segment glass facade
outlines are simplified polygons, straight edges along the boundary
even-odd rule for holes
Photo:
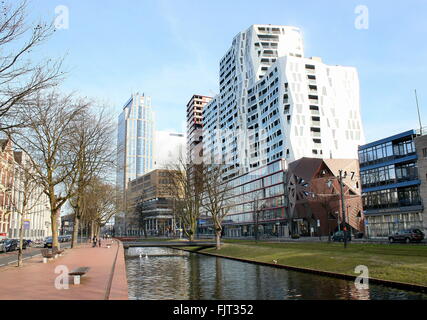
[[[365,193],[363,195],[363,206],[365,210],[378,209],[390,208],[394,208],[404,206],[408,206],[421,205],[421,201],[419,193],[419,186],[410,186],[412,187],[397,188],[387,189]]]
[[[259,222],[260,233],[264,233],[277,234],[285,218],[285,190],[284,186],[285,180],[285,172],[283,168],[283,159],[270,164],[228,181],[230,188],[230,196],[226,201],[228,205],[228,214],[223,222],[225,234],[229,236],[246,236],[253,235],[255,221]],[[211,225],[208,220],[203,232],[207,232]],[[203,212],[202,215],[207,215]]]
[[[154,146],[154,114],[151,107],[151,99],[143,95],[134,94],[125,106],[118,120],[118,130],[117,151],[118,159],[117,182],[117,186],[123,190],[126,188],[126,183],[146,173],[154,168],[153,150]]]
[[[412,137],[410,137],[410,140],[399,141],[395,142],[390,141],[377,145],[366,148],[359,149],[359,161],[361,166],[364,165],[364,166],[374,164],[380,163],[409,155],[415,154],[415,146]]]
[[[374,187],[396,183],[406,181],[414,180],[418,178],[417,168],[415,162],[409,162],[411,163],[396,164],[380,167],[375,168],[367,170],[361,172],[361,180],[362,184],[365,188],[369,188]]]

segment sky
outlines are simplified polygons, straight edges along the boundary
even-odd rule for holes
[[[60,0],[30,0],[29,19],[49,21],[63,17],[57,6],[65,6],[68,11],[68,28],[58,30],[35,54],[41,57],[65,57],[65,65],[68,75],[62,85],[63,89],[96,99],[107,105],[109,112],[118,115],[133,91],[151,95],[157,121],[157,129],[185,132],[186,104],[193,94],[214,95],[218,92],[219,61],[231,45],[233,37],[253,24],[268,24],[291,25],[301,28],[304,37],[305,57],[319,56],[326,64],[352,66],[356,67],[359,73],[362,118],[367,142],[419,127],[414,92],[417,88],[422,123],[427,126],[427,18],[427,0],[388,1],[376,0],[299,1],[275,0],[170,0]],[[356,28],[356,22],[361,13],[355,10],[361,4],[368,9],[367,29]]]

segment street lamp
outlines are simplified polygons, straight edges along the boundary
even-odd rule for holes
[[[347,246],[347,234],[346,219],[345,204],[345,200],[343,188],[343,179],[345,179],[347,175],[347,172],[342,170],[339,170],[339,177],[340,189],[342,213],[343,213],[343,235],[344,239],[343,240],[344,244],[344,248],[348,247]]]

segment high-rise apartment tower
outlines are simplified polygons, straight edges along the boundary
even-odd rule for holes
[[[220,92],[203,109],[203,150],[205,161],[215,161],[226,164],[224,178],[231,178],[284,157],[289,162],[305,157],[316,158],[344,158],[357,159],[358,145],[364,144],[364,136],[360,114],[358,71],[352,67],[326,65],[319,57],[306,58],[304,54],[303,39],[300,29],[291,26],[269,25],[253,25],[233,38],[232,45],[220,62]]]
[[[202,133],[203,135],[203,109],[207,103],[208,103],[213,99],[210,97],[199,95],[193,95],[189,102],[187,104],[187,158],[186,160],[192,163],[196,163],[201,162],[197,160],[202,160],[203,153],[203,146],[202,142],[203,138]]]

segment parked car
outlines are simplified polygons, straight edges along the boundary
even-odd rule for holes
[[[23,244],[22,248],[25,250],[26,249],[28,245],[27,240],[23,239]],[[17,244],[17,249],[16,247],[17,251],[19,249],[20,241],[19,239],[13,239]]]
[[[52,237],[47,237],[44,242],[44,248],[52,248],[52,241],[53,243]]]
[[[18,241],[15,239],[7,239],[4,244],[5,250],[5,252],[8,252],[17,250],[18,246]]]
[[[6,239],[1,239],[0,242],[0,252],[6,252],[5,249],[5,243]]]
[[[333,234],[332,239],[333,241],[342,242],[344,241],[344,231],[338,231]],[[351,241],[351,234],[350,232],[346,232],[347,241]]]
[[[67,242],[71,241],[71,236],[69,235],[60,235],[62,236],[58,236],[58,241],[61,242]]]
[[[390,243],[397,242],[403,242],[407,243],[414,242],[420,242],[424,239],[425,235],[424,234],[421,230],[417,229],[404,229],[406,230],[401,230],[392,235],[391,234],[388,238]]]
[[[364,233],[362,232],[358,232],[357,234],[356,232],[355,238],[358,239],[362,239],[364,237]]]

